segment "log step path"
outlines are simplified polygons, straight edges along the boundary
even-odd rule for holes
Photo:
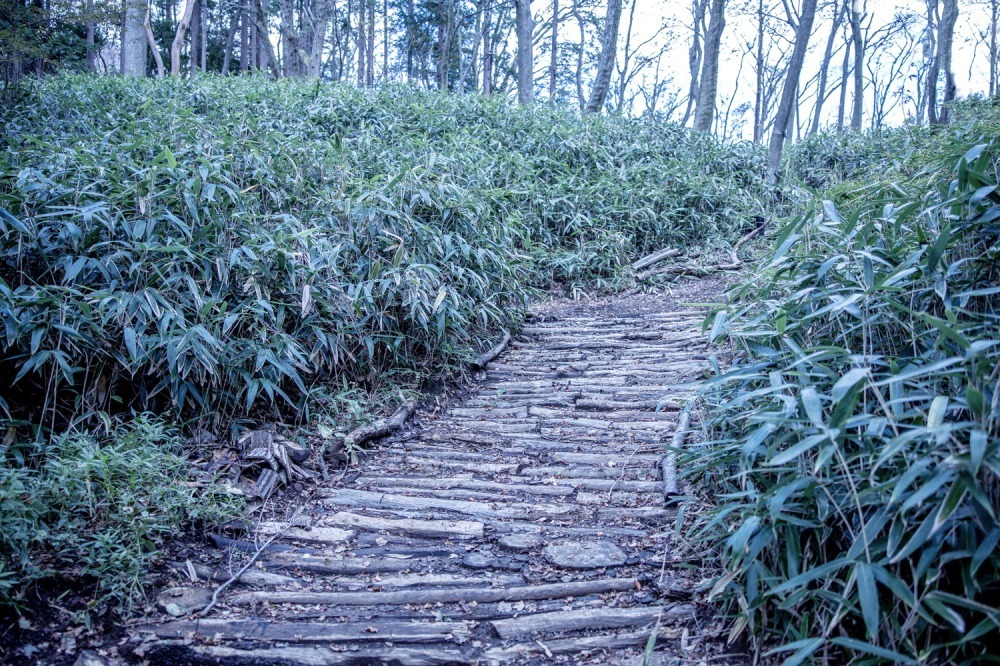
[[[609,315],[576,310],[532,320],[506,351],[482,373],[466,400],[436,414],[421,412],[402,434],[373,446],[356,475],[317,492],[293,525],[274,521],[256,526],[256,536],[217,536],[216,565],[185,566],[208,592],[237,569],[241,559],[277,534],[260,559],[229,588],[204,618],[193,612],[140,627],[151,663],[293,664],[453,664],[560,663],[641,664],[650,635],[660,656],[682,656],[707,615],[695,602],[692,591],[702,577],[679,557],[673,529],[675,512],[665,507],[662,468],[665,447],[675,435],[681,406],[707,364],[698,311],[686,310]]]

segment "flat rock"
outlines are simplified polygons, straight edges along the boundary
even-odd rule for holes
[[[496,563],[495,559],[481,553],[473,552],[469,552],[464,558],[462,562],[464,566],[475,569],[485,569],[493,567]]]
[[[157,603],[164,611],[173,616],[178,617],[191,614],[204,608],[210,603],[213,593],[210,589],[198,587],[181,587],[168,588],[157,596]]]
[[[499,545],[510,550],[521,551],[529,551],[541,544],[543,540],[539,535],[528,533],[515,533],[501,537],[498,541]]]
[[[587,569],[620,566],[626,563],[627,555],[613,543],[608,541],[591,541],[585,542],[567,541],[561,543],[550,545],[543,550],[543,554],[547,561],[556,566],[574,569]]]

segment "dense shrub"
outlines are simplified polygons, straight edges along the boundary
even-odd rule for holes
[[[689,532],[723,570],[712,591],[735,615],[734,635],[745,634],[797,664],[809,659],[826,662],[957,663],[979,661],[1000,638],[1000,480],[1000,384],[1000,257],[999,122],[939,131],[921,169],[907,179],[857,188],[837,206],[828,201],[785,225],[754,282],[736,289],[730,307],[712,320],[712,335],[731,343],[733,363],[711,382],[705,395],[711,444],[690,453],[688,469],[718,493]]]
[[[0,605],[16,602],[26,583],[47,576],[67,575],[93,581],[99,599],[113,601],[118,608],[127,608],[141,596],[143,579],[161,544],[192,522],[217,520],[235,515],[240,505],[210,482],[195,478],[187,461],[180,454],[179,438],[160,421],[143,414],[125,424],[114,423],[108,435],[100,437],[84,432],[54,438],[42,449],[33,451],[26,461],[0,460]]]
[[[291,407],[298,420],[335,407],[340,389],[455,367],[515,319],[530,287],[560,281],[593,287],[618,285],[635,255],[660,246],[725,243],[762,212],[756,194],[761,156],[750,147],[728,147],[679,127],[618,118],[583,118],[541,106],[523,111],[502,100],[389,88],[377,92],[296,81],[204,77],[186,81],[56,76],[42,83],[27,102],[4,113],[0,177],[0,382],[13,417],[59,431],[75,421],[128,408],[210,418],[212,428],[264,408]]]

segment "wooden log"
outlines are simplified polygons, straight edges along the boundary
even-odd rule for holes
[[[263,561],[264,568],[270,570],[298,570],[324,574],[343,575],[398,572],[412,569],[415,564],[407,559],[339,558],[316,556],[307,557],[299,554],[291,553],[279,553],[270,556],[267,560]]]
[[[490,621],[490,623],[501,638],[506,640],[539,634],[640,626],[652,624],[658,620],[667,621],[689,620],[694,618],[694,609],[691,605],[671,603],[663,606],[653,606],[637,608],[606,608],[562,611],[520,616],[522,617]]]
[[[177,621],[160,624],[141,625],[136,629],[141,633],[150,633],[162,638],[186,638],[191,637],[210,638],[214,641],[249,641],[295,643],[365,643],[389,641],[395,643],[436,643],[465,638],[469,633],[468,622],[403,622],[387,620],[379,620],[374,622],[334,623],[290,622],[259,620],[213,619],[191,621]]]
[[[292,577],[252,569],[244,572],[237,578],[237,582],[245,585],[261,587],[266,586],[276,586],[293,587],[301,584],[302,580]],[[209,581],[225,581],[231,578],[234,572],[221,568],[214,568],[189,562],[171,562],[168,566],[183,574],[188,574],[190,568],[200,580]]]
[[[488,649],[481,655],[485,663],[507,663],[520,662],[528,659],[532,656],[573,654],[584,652],[597,652],[643,646],[647,644],[650,638],[650,630],[620,632],[575,638],[547,640],[543,643],[538,641]],[[640,660],[628,663],[640,664]]]
[[[482,522],[462,521],[395,519],[390,519],[373,516],[357,514],[342,511],[326,518],[327,523],[362,530],[384,532],[392,534],[413,537],[463,540],[482,539],[484,534],[484,526]]]
[[[664,485],[664,500],[667,501],[678,493],[677,470],[676,464],[677,458],[677,451],[683,447],[685,435],[690,423],[690,411],[685,411],[681,414],[677,428],[673,436],[670,448],[662,459],[662,477]]]
[[[669,400],[612,400],[582,397],[576,401],[575,405],[577,410],[602,411],[629,410],[654,410],[658,408],[662,410],[676,410],[680,408],[679,402]]]
[[[495,346],[483,354],[472,363],[473,369],[481,369],[486,367],[488,363],[498,357],[506,347],[509,342],[511,337],[509,332],[505,331],[502,340]]]
[[[427,646],[419,648],[401,648],[395,647],[363,648],[356,650],[336,651],[329,647],[276,647],[249,649],[220,645],[189,645],[190,641],[181,640],[171,647],[169,640],[155,646],[155,650],[167,650],[172,647],[177,651],[191,653],[188,663],[280,664],[290,666],[356,666],[360,664],[404,664],[408,666],[443,666],[470,665],[476,663],[457,649],[433,649]],[[169,663],[180,663],[172,653],[169,658]],[[157,656],[157,663],[168,663],[167,659],[162,661]],[[149,655],[156,654],[151,648]]]
[[[522,503],[496,507],[486,503],[390,494],[368,491],[339,489],[319,491],[326,496],[323,503],[330,504],[393,510],[413,511],[438,509],[483,518],[533,518],[562,515],[573,511],[575,507],[569,504]]]
[[[321,545],[338,544],[347,542],[354,538],[355,534],[353,531],[329,527],[313,527],[307,528],[289,527],[287,523],[275,522],[262,522],[259,526],[258,530],[261,535],[268,536],[284,532],[280,538],[284,540],[292,540]]]
[[[348,449],[359,446],[370,440],[386,436],[401,429],[407,420],[417,408],[416,400],[407,400],[388,418],[379,420],[372,424],[358,428],[350,432],[344,439],[344,444]]]
[[[499,586],[521,585],[525,582],[521,575],[513,574],[490,574],[489,578],[457,575],[453,574],[432,574],[416,573],[387,576],[381,576],[371,580],[366,580],[355,577],[338,578],[328,581],[336,588],[356,589],[371,588],[382,590],[406,588],[415,588],[427,586],[444,587],[453,587],[482,585],[486,581],[493,586]]]
[[[229,602],[236,605],[247,605],[256,603],[352,606],[369,606],[450,603],[486,603],[568,598],[625,591],[636,588],[638,581],[633,578],[615,578],[599,580],[503,588],[486,588],[482,587],[428,590],[407,590],[388,592],[255,592],[234,595]],[[490,579],[483,579],[484,584],[488,584]]]
[[[682,250],[675,248],[666,248],[645,256],[639,259],[632,264],[632,270],[638,271],[661,261],[667,258],[671,258],[679,256],[683,254]]]
[[[383,485],[399,488],[405,486],[410,486],[415,488],[448,489],[463,489],[487,491],[520,492],[532,494],[560,496],[573,495],[573,489],[569,488],[535,484],[516,484],[486,481],[469,478],[439,478],[421,479],[402,477],[360,477],[355,481],[360,485]]]

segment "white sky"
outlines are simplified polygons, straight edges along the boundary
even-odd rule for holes
[[[746,42],[756,40],[755,0],[730,0],[726,15],[727,19],[720,59],[719,116],[724,116],[731,97],[733,102],[727,135],[734,136],[733,126],[739,122],[734,113],[741,103],[753,104],[755,83],[752,57],[746,55],[739,78],[741,53],[746,52]],[[675,25],[664,63],[668,66],[677,87],[685,91],[689,82],[688,51],[690,40],[690,0],[638,0],[632,40],[633,45],[653,35],[665,21]],[[978,33],[988,28],[989,14],[983,2],[973,6],[969,0],[961,0],[959,18],[956,27],[953,69],[960,97],[979,91],[985,94],[988,88],[987,50],[984,42],[976,45]],[[820,0],[807,60],[801,78],[803,85],[816,75],[832,22],[832,11],[827,2]],[[925,4],[920,0],[867,0],[866,12],[870,15],[872,31],[890,22],[897,13],[909,12],[924,16]],[[831,61],[828,88],[839,83],[844,43],[838,39],[835,43],[835,54]],[[900,103],[887,118],[887,124],[898,124],[914,114],[914,104],[910,101]],[[824,104],[824,122],[835,122],[840,92],[835,92]],[[767,0],[776,10],[774,23],[789,31],[778,0]],[[741,131],[736,135],[748,139],[752,131],[752,108]],[[624,44],[630,1],[625,0],[620,44]],[[913,68],[922,58],[919,42],[914,51],[914,62],[906,70],[906,76],[913,74]],[[802,113],[812,115],[813,95],[807,93]],[[575,25],[565,26],[567,40],[578,39]],[[872,103],[870,91],[866,91],[866,127]],[[923,29],[925,22],[921,17],[914,25],[914,34]],[[870,52],[868,56],[888,57],[889,53]],[[852,88],[848,88],[847,107],[851,105]],[[908,88],[912,95],[915,82],[910,78]],[[634,112],[642,112],[641,96]],[[651,46],[646,50],[657,50],[659,46]],[[535,11],[552,11],[546,7]]]

